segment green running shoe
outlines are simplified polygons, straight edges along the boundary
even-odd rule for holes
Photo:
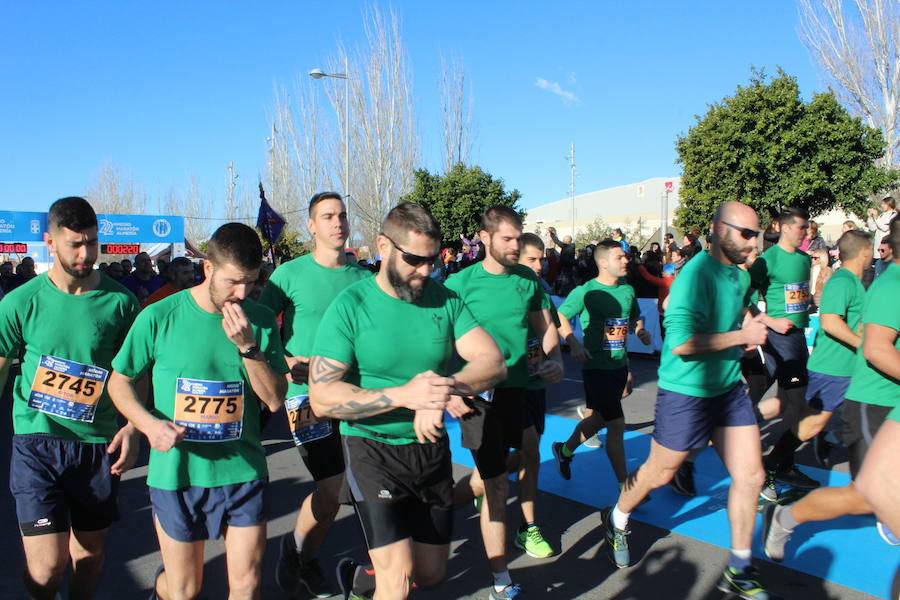
[[[540,559],[550,557],[554,554],[554,550],[550,545],[543,537],[541,531],[537,525],[532,525],[526,528],[520,528],[515,539],[515,545],[531,557]]]
[[[725,568],[719,581],[717,586],[719,590],[726,593],[745,600],[781,600],[780,597],[766,591],[758,579],[759,571],[750,565],[741,571],[737,571],[729,567]]]

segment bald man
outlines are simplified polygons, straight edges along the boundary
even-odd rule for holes
[[[752,406],[742,384],[739,363],[744,349],[764,344],[768,332],[760,317],[746,318],[744,300],[750,284],[748,273],[739,267],[756,247],[760,224],[754,210],[741,203],[729,202],[718,207],[711,229],[710,250],[698,254],[685,266],[671,288],[665,319],[666,334],[659,373],[658,395],[655,412],[655,429],[648,460],[627,480],[616,505],[603,514],[607,550],[616,566],[623,569],[631,564],[627,540],[629,515],[653,489],[667,484],[692,450],[705,448],[711,439],[732,478],[727,506],[731,532],[731,556],[718,584],[719,589],[744,599],[769,600],[773,597],[762,587],[750,560],[757,501],[765,476],[760,455],[760,436]]]

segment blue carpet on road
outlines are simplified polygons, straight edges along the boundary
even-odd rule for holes
[[[886,593],[900,557],[900,547],[890,547],[879,537],[873,516],[859,516],[801,525],[796,529],[786,548],[786,557],[782,565],[879,597]],[[698,457],[695,471],[696,497],[689,499],[677,495],[666,486],[653,492],[652,499],[634,512],[633,519],[728,549],[730,542],[726,506],[730,478],[714,450],[709,448]],[[604,450],[580,447],[572,464],[572,480],[566,481],[560,477],[552,458],[551,442],[568,439],[576,420],[547,414],[546,430],[541,442],[542,465],[539,480],[539,489],[588,505],[600,508],[613,504],[619,495],[616,482]],[[649,453],[650,435],[634,432],[626,432],[626,451],[629,472],[637,468]],[[458,423],[451,420],[447,424],[454,462],[470,467],[474,466],[470,452],[461,446]],[[826,486],[843,486],[849,483],[849,475],[804,466],[803,470]],[[761,516],[754,539],[754,556],[765,559],[761,546]]]

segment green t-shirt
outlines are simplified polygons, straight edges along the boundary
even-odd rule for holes
[[[495,275],[487,272],[481,261],[449,277],[445,285],[459,294],[481,326],[494,338],[504,357],[507,367],[507,379],[496,387],[502,388],[511,387],[525,388],[528,380],[527,353],[527,342],[530,312],[538,311],[551,306],[542,289],[539,280],[531,269],[523,265],[515,265],[506,273]]]
[[[560,307],[559,312],[567,319],[578,316],[584,333],[584,346],[592,355],[591,359],[582,364],[583,370],[605,370],[620,369],[627,366],[627,338],[630,325],[640,317],[640,311],[633,287],[625,283],[609,286],[592,279],[572,291]]]
[[[527,358],[529,367],[529,375],[526,389],[531,390],[545,389],[546,383],[536,372],[540,362],[546,358],[542,346],[542,338],[538,337],[529,324],[527,343]],[[555,325],[559,328],[560,322],[558,313],[548,293],[542,290],[546,300],[550,306],[549,310]]]
[[[97,288],[81,295],[69,294],[57,288],[45,273],[8,293],[0,304],[0,355],[11,358],[24,353],[21,374],[15,379],[13,393],[13,424],[15,434],[44,433],[66,439],[94,443],[109,442],[118,430],[117,413],[108,396],[106,387],[113,357],[124,339],[139,310],[137,300],[128,289],[102,273]]]
[[[431,279],[426,280],[424,294],[416,305],[388,295],[379,287],[375,278],[368,278],[350,286],[337,296],[325,313],[313,346],[312,354],[350,365],[345,381],[364,389],[380,389],[404,385],[420,373],[430,370],[441,375],[449,375],[449,363],[454,351],[454,342],[478,324],[458,295]],[[414,411],[402,407],[369,418],[341,422],[340,430],[343,435],[366,437],[394,445],[417,443],[413,425]]]
[[[733,347],[712,353],[678,356],[671,352],[696,334],[712,334],[738,330],[741,326],[744,300],[749,284],[749,274],[736,266],[726,266],[703,251],[690,260],[673,282],[664,319],[666,331],[659,371],[659,388],[691,396],[710,398],[725,393],[741,380],[739,363],[742,353],[741,347]]]
[[[165,453],[151,449],[147,482],[149,486],[174,491],[188,486],[216,487],[267,478],[266,457],[260,442],[259,404],[238,351],[222,329],[222,313],[209,313],[201,309],[187,289],[146,307],[137,318],[122,347],[111,364],[116,371],[130,378],[137,378],[151,368],[156,415],[188,427],[183,441]],[[249,299],[242,302],[242,308],[254,331],[259,345],[267,361],[277,373],[288,372],[274,314],[270,310]]]
[[[276,315],[284,312],[281,335],[285,351],[288,356],[300,356],[309,357],[320,321],[326,310],[335,297],[348,286],[362,279],[373,276],[371,272],[352,261],[339,268],[326,268],[316,262],[310,253],[281,265],[275,270],[261,295],[259,303],[270,308]],[[308,385],[289,382],[288,397],[308,394]]]
[[[840,316],[847,324],[852,331],[856,332],[862,312],[865,290],[859,278],[846,269],[838,269],[826,283],[821,294],[820,314],[834,314]],[[848,377],[852,375],[856,348],[850,346],[826,333],[821,327],[817,333],[814,344],[814,348],[808,362],[808,370],[837,377]]]
[[[889,413],[888,418],[889,418],[895,421],[900,422],[900,404],[899,404]]]
[[[749,270],[753,288],[761,293],[766,303],[766,312],[770,317],[777,318],[788,317],[797,328],[805,328],[808,324],[808,310],[812,299],[809,285],[811,262],[809,255],[799,249],[791,254],[775,244],[759,256]]]
[[[900,332],[900,311],[898,301],[900,297],[900,267],[893,262],[871,285],[866,294],[862,316],[863,326],[871,323],[887,327]],[[900,382],[875,368],[865,358],[861,347],[857,352],[851,382],[845,397],[858,402],[891,407],[900,406]],[[895,340],[895,347],[900,351],[900,334]]]

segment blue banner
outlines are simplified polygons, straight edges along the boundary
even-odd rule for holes
[[[184,217],[178,216],[98,214],[99,238],[100,243],[184,243]]]
[[[184,216],[98,214],[99,243],[184,243]],[[47,229],[47,213],[37,212],[0,211],[0,242],[42,242],[44,233]]]
[[[39,212],[0,211],[0,241],[7,242],[43,242],[43,235],[47,228],[47,214]]]

